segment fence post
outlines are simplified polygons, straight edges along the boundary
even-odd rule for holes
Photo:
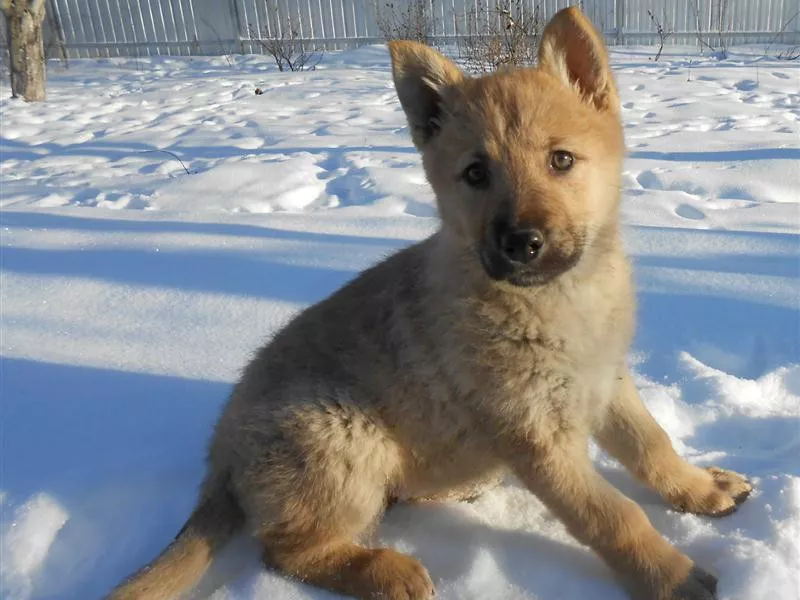
[[[615,0],[615,13],[616,45],[623,45],[625,40],[624,39],[625,8],[625,0]]]

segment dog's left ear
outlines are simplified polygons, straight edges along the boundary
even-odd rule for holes
[[[443,108],[443,94],[463,81],[464,76],[461,70],[451,61],[435,50],[423,44],[409,41],[392,41],[388,44],[392,62],[392,68],[395,87],[402,107],[407,117],[413,142],[417,148],[422,149],[426,143],[436,132],[440,126]]]
[[[545,28],[538,52],[538,60],[539,68],[557,77],[567,86],[577,90],[584,101],[601,111],[618,111],[619,101],[609,64],[607,50],[601,35],[578,8],[570,7],[556,13]]]

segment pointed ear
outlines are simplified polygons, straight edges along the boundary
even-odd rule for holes
[[[601,111],[618,111],[619,101],[610,68],[608,54],[601,35],[577,7],[570,7],[556,13],[545,28],[540,45],[538,55],[539,68],[557,77],[567,86],[577,90],[585,101]]]
[[[448,89],[456,86],[464,80],[464,75],[454,63],[432,48],[416,42],[404,41],[392,41],[388,44],[392,62],[392,68],[395,87],[402,107],[406,115],[414,144],[420,149],[439,130],[443,109],[443,95]]]

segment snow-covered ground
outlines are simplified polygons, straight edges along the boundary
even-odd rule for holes
[[[0,181],[2,360],[0,376],[0,596],[11,600],[96,598],[159,551],[177,532],[193,503],[207,437],[232,382],[251,352],[295,311],[325,296],[366,266],[434,230],[434,206],[392,87],[384,47],[328,55],[315,73],[277,73],[264,57],[161,59],[71,61],[68,69],[52,64],[46,104],[11,103],[3,81]],[[640,327],[631,356],[642,394],[681,452],[699,464],[713,463],[751,475],[757,491],[736,514],[720,521],[677,514],[602,455],[596,460],[606,476],[643,505],[660,532],[720,577],[720,597],[727,600],[796,600],[800,592],[800,68],[744,48],[723,62],[676,50],[655,64],[650,50],[624,48],[612,52],[623,102],[630,156],[625,166],[624,219],[640,292]],[[534,497],[510,483],[469,505],[399,507],[390,513],[375,537],[424,560],[444,600],[624,600],[624,595],[599,560],[574,542]],[[240,539],[225,552],[201,585],[197,598],[295,600],[335,597],[261,570],[253,544]]]

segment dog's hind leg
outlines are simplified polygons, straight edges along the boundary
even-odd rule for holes
[[[373,549],[360,546],[352,542],[331,542],[314,547],[294,548],[289,551],[280,547],[271,540],[265,544],[265,564],[278,568],[303,582],[365,600],[377,598],[388,600],[428,600],[434,596],[434,587],[426,570],[418,561],[411,557],[390,549]]]
[[[390,549],[373,549],[358,545],[358,539],[376,523],[385,508],[387,492],[399,470],[399,454],[392,440],[371,420],[357,409],[338,404],[290,409],[293,414],[282,417],[276,439],[267,445],[268,455],[245,474],[243,487],[250,491],[243,505],[262,549],[265,564],[309,584],[363,599],[406,600],[430,600],[435,589],[426,570],[417,560]]]
[[[614,398],[594,433],[599,444],[641,480],[657,491],[669,502],[678,509],[689,512],[713,516],[724,516],[734,511],[737,505],[744,501],[752,490],[750,483],[739,474],[714,467],[704,469],[690,464],[680,457],[674,450],[667,434],[658,424],[641,401],[630,375],[626,372],[620,377]]]

